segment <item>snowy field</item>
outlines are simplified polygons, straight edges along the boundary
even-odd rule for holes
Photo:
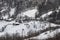
[[[31,39],[41,39],[41,40],[45,39],[52,38],[56,35],[60,33],[60,25],[54,24],[55,23],[50,23],[46,21],[34,21],[36,20],[32,21],[32,20],[28,22],[25,22],[19,23],[14,20],[10,22],[4,21],[0,21],[0,37],[3,37],[4,36],[5,38],[7,33],[9,36],[17,35],[17,36],[25,38],[26,40]],[[35,15],[36,11],[37,13],[37,9],[32,9],[34,10],[29,10],[25,12],[24,12],[20,15],[23,15],[24,18],[25,15],[29,17],[33,17],[34,19]],[[54,11],[49,11],[49,12],[41,16],[43,19],[46,17],[46,14],[47,16],[49,15]],[[11,15],[13,15],[14,12],[9,12],[12,13]],[[16,9],[11,9],[14,11]],[[48,14],[48,15],[47,15],[47,14]]]
[[[49,22],[32,21],[27,23],[22,23],[18,25],[13,25],[13,23],[12,22],[10,23],[10,22],[1,21],[0,24],[1,27],[0,27],[0,37],[2,37],[2,36],[6,36],[7,33],[8,35],[12,36],[12,35],[17,33],[20,37],[27,37],[28,38],[29,37],[29,38],[31,39],[31,38],[30,38],[32,36],[32,34],[35,34],[33,35],[32,39],[47,39],[47,38],[51,38],[54,37],[56,34],[60,33],[60,29],[56,27],[59,27],[60,25],[56,25],[57,24],[49,23]],[[38,35],[37,37],[36,35]],[[50,28],[51,28],[51,29]],[[56,28],[57,28],[57,29]],[[30,36],[30,37],[29,36]]]

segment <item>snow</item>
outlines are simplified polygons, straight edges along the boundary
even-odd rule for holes
[[[13,25],[12,23],[8,22],[1,23],[0,21],[1,25],[1,28],[5,26],[6,25],[7,25],[3,32],[1,33],[0,31],[0,35],[4,35],[2,34],[6,35],[3,33],[6,33],[10,35],[12,35],[18,33],[19,33],[20,36],[24,35],[22,36],[28,36],[29,34],[28,33],[32,31],[33,33],[39,31],[40,29],[40,31],[45,29],[48,28],[49,28],[49,23],[46,23],[46,26],[45,23],[37,21],[32,21],[28,23],[22,23],[18,25]],[[51,23],[52,26],[50,27],[53,27],[53,25]],[[14,23],[14,22],[13,21],[13,23]],[[35,27],[34,28],[34,26],[35,26]],[[44,27],[43,28],[43,26],[44,26]]]
[[[0,35],[0,37],[4,37],[6,33],[7,32],[1,32]]]
[[[42,15],[41,17],[43,18],[50,15],[50,13],[51,15],[53,11],[49,11],[49,12]]]
[[[2,10],[0,11],[1,13],[7,10],[8,7],[2,7]]]
[[[51,38],[56,37],[54,36],[60,33],[60,29],[55,29],[57,30],[52,31],[54,30],[47,31],[35,37],[29,38],[30,39],[42,39],[40,40]]]
[[[12,35],[18,33],[20,37],[21,36],[25,36],[24,37],[29,35],[29,32],[31,34],[37,32],[42,31],[40,30],[45,30],[47,28],[51,27],[55,27],[60,26],[60,25],[55,24],[47,22],[36,21],[32,21],[24,23],[19,23],[19,25],[13,25],[13,23],[17,24],[18,23],[14,21],[16,20],[10,22],[4,21],[0,21],[0,32],[1,30],[0,34],[0,38],[3,34],[3,36],[7,34],[6,33],[10,35]],[[57,35],[55,34],[60,33],[60,29],[56,29],[56,30],[53,31],[53,29],[50,33],[50,30],[46,31],[47,32],[42,33],[35,37],[31,37],[33,38],[44,39],[52,37],[54,37],[54,35]],[[37,9],[32,9],[34,10],[29,10],[25,12],[23,12],[23,14],[28,16],[31,17],[35,17],[35,13],[37,12]],[[15,10],[15,8],[11,9],[10,13],[12,13],[11,15],[13,15]],[[44,17],[48,14],[49,15],[53,12],[51,11],[46,14],[43,14],[42,17]],[[6,25],[6,29],[5,27],[4,31],[2,31],[2,27],[3,29]],[[55,32],[58,31],[57,33]],[[14,12],[12,12],[12,11],[13,11]],[[46,33],[48,34],[45,34]]]
[[[9,15],[6,14],[5,17],[3,14],[2,18],[4,19],[8,19]]]
[[[34,10],[28,10],[24,12],[22,12],[23,16],[25,16],[25,15],[29,17],[35,17],[35,13],[37,12],[37,9],[32,9]]]
[[[0,11],[1,12],[5,11],[7,9],[4,9]]]
[[[9,12],[10,16],[14,15],[16,8],[10,8],[10,14]]]

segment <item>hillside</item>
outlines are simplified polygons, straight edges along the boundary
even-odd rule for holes
[[[59,15],[60,11],[60,1],[59,0],[55,1],[57,0],[47,0],[49,1],[45,0],[0,0],[0,40],[55,40],[57,38],[59,40],[60,34],[60,13]]]

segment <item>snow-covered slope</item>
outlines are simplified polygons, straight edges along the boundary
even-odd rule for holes
[[[32,21],[28,23],[22,23],[18,25],[13,25],[13,23],[10,23],[10,22],[5,22],[3,24],[0,24],[0,25],[3,25],[3,26],[1,26],[0,30],[1,32],[0,32],[0,37],[2,37],[2,35],[4,36],[4,35],[6,35],[6,33],[11,36],[14,34],[18,33],[18,35],[20,35],[21,38],[23,36],[23,37],[27,37],[28,38],[28,36],[34,34],[36,35],[35,33],[38,33],[39,32],[39,34],[38,34],[39,36],[38,37],[40,37],[41,36],[42,37],[42,40],[45,36],[44,37],[42,37],[44,35],[45,32],[40,32],[46,30],[47,31],[46,29],[48,28],[49,29],[51,26],[53,28],[57,27],[57,26],[60,26],[60,25],[56,25],[57,24],[49,23],[49,22],[39,22],[39,21]],[[50,36],[55,36],[51,34],[51,35],[47,32],[46,36],[50,35]],[[1,31],[2,30],[2,27],[4,28],[4,31]],[[55,33],[52,30],[51,32]],[[7,26],[5,27],[5,25]],[[58,31],[59,29],[57,29]],[[50,30],[48,30],[50,32]],[[60,31],[58,33],[60,33]],[[41,34],[40,36],[39,34]],[[33,36],[33,37],[35,37]],[[6,24],[5,24],[6,23]],[[4,25],[3,24],[4,24]],[[53,29],[52,29],[53,30]],[[56,32],[56,31],[55,31]],[[42,34],[41,33],[42,33]],[[42,35],[42,36],[41,35]],[[46,38],[47,38],[47,37]]]
[[[59,33],[60,33],[60,28],[59,30],[60,26],[60,25],[59,25],[52,23],[51,23],[44,21],[40,22],[42,21],[32,21],[32,20],[29,22],[27,22],[19,23],[14,20],[14,21],[9,22],[5,21],[0,21],[0,37],[5,36],[6,36],[7,33],[9,36],[13,36],[13,34],[18,34],[19,36],[24,38],[25,37],[29,38],[29,36],[33,38],[36,39],[36,38],[40,39],[44,39],[54,37],[54,35],[55,35]],[[32,10],[30,10],[26,11],[26,15],[30,17],[35,17],[35,11],[36,12],[38,11],[35,9]],[[47,13],[49,15],[53,12],[51,11]],[[34,15],[28,15],[30,12],[32,14],[33,12]],[[57,31],[57,33],[55,34],[54,33]],[[32,34],[34,34],[33,37],[32,36]],[[46,16],[41,16],[44,17]],[[25,16],[25,13],[24,14]],[[46,34],[45,35],[45,33],[46,33]],[[36,35],[37,35],[37,36],[36,37]],[[43,37],[43,35],[44,35],[44,36]]]
[[[29,10],[26,11],[21,13],[23,17],[24,16],[33,17],[34,18],[37,11],[36,7],[35,9]]]

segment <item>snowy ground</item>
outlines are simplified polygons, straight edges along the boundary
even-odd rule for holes
[[[0,37],[2,37],[2,34],[4,36],[6,35],[6,33],[11,36],[14,34],[18,33],[18,35],[20,35],[21,38],[23,36],[23,37],[27,37],[28,38],[29,35],[31,36],[32,34],[35,34],[34,36],[32,37],[33,39],[46,39],[46,38],[54,37],[56,34],[60,33],[60,29],[59,28],[55,30],[55,29],[53,30],[54,29],[46,30],[46,29],[49,29],[50,27],[55,28],[55,27],[60,26],[60,25],[56,25],[57,24],[49,23],[49,22],[39,22],[39,21],[32,21],[28,23],[22,23],[18,25],[13,25],[13,23],[2,21],[0,23],[2,24],[0,24],[1,27],[0,30],[1,32],[0,32]],[[34,37],[36,35],[35,33],[38,33],[39,32],[38,36]],[[3,30],[3,28],[5,29]],[[45,32],[44,30],[46,30]],[[7,26],[5,27],[5,26]],[[2,30],[3,30],[3,31]],[[43,31],[43,32],[42,31]],[[56,32],[57,32],[57,33]]]
[[[30,21],[30,22],[25,22],[25,23],[23,22],[23,23],[18,23],[19,22],[11,21],[11,22],[7,22],[7,21],[0,21],[0,37],[2,37],[2,36],[6,36],[7,33],[9,36],[12,36],[13,34],[18,34],[19,36],[24,38],[24,37],[27,37],[27,39],[29,38],[29,39],[47,39],[47,38],[51,38],[54,37],[56,34],[60,33],[60,25],[54,24],[53,23],[49,23],[49,22],[43,21],[42,23],[41,21]],[[29,11],[23,12],[23,14],[29,16],[29,17],[35,17],[35,12],[37,12],[37,10],[36,9],[33,9],[33,10],[28,10]],[[49,13],[47,13],[48,15],[50,15],[52,11],[49,12]],[[46,16],[46,14],[42,15],[42,17],[45,17]],[[30,15],[28,13],[30,13]],[[32,11],[30,12],[30,11]],[[29,37],[29,36],[31,36]],[[12,12],[13,13],[13,12]],[[33,13],[33,14],[32,13]],[[31,15],[31,16],[30,16]],[[44,15],[45,15],[45,16]],[[57,32],[57,33],[56,32]],[[34,35],[33,34],[34,34]],[[32,35],[33,35],[33,36]]]

